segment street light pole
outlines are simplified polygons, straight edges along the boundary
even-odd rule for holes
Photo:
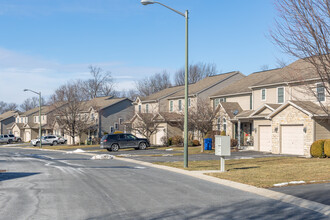
[[[185,11],[185,13],[180,12],[168,6],[156,1],[150,0],[141,0],[142,5],[155,4],[153,3],[159,4],[185,17],[186,23],[185,32],[185,42],[185,91],[185,100],[184,119],[184,168],[188,168],[188,10]]]
[[[40,148],[42,148],[42,144],[41,133],[42,128],[41,121],[41,92],[36,92],[32,90],[28,89],[24,89],[23,91],[29,91],[39,95],[39,136],[40,142],[39,140]]]

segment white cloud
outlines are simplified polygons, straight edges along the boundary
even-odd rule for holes
[[[33,96],[34,94],[22,91],[27,88],[37,91],[41,91],[43,96],[47,97],[53,93],[53,91],[61,85],[69,81],[80,79],[87,79],[89,76],[88,66],[91,64],[84,63],[63,64],[56,61],[52,61],[41,58],[20,53],[0,48],[0,101],[9,102],[13,102],[20,104],[27,98]],[[111,72],[116,84],[116,89],[120,91],[134,89],[135,82],[143,77],[148,76],[156,72],[160,72],[162,68],[155,68],[136,66],[131,66],[124,62],[110,61],[112,62],[100,62],[92,64],[101,67],[103,70]]]

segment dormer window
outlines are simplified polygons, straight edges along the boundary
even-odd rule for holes
[[[146,113],[150,112],[149,111],[149,104],[146,104]]]
[[[178,100],[178,107],[179,111],[182,111],[182,100]]]
[[[141,113],[141,105],[139,105],[138,108],[138,112]]]
[[[319,83],[318,85],[317,83],[317,92],[316,90],[317,94],[317,97],[318,101],[325,101],[325,89],[323,85],[324,84]]]
[[[170,112],[174,111],[173,110],[173,101],[170,101]]]

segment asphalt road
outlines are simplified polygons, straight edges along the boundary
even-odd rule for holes
[[[7,170],[0,174],[0,219],[111,219],[328,219],[328,217],[316,212],[232,188],[176,173],[116,160],[91,160],[89,156],[36,150],[5,148],[0,148],[0,170]]]

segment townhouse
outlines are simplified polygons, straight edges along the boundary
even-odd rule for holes
[[[0,115],[0,134],[6,134],[11,133],[11,127],[15,122],[15,117],[18,112],[19,111],[8,111],[1,114]]]
[[[184,86],[178,86],[166,89],[146,97],[138,97],[134,104],[135,104],[135,115],[129,122],[132,126],[133,132],[138,136],[143,136],[137,132],[133,128],[139,124],[148,117],[152,118],[152,121],[157,124],[156,132],[150,137],[151,144],[162,145],[167,138],[182,134],[183,133],[181,124],[183,120],[184,98]],[[227,86],[244,77],[244,75],[237,71],[208,77],[188,86],[188,108],[196,107],[200,101],[198,100],[204,100],[208,99],[209,95],[222,88]]]
[[[85,124],[80,126],[77,130],[82,129],[81,127],[84,126],[83,131],[79,134],[70,136],[66,126],[58,122],[61,120],[56,120],[53,126],[53,133],[58,134],[64,136],[67,140],[67,144],[76,144],[84,141],[88,138],[93,139],[97,139],[101,138],[104,134],[111,133],[118,131],[122,131],[126,132],[126,126],[123,122],[129,119],[133,116],[134,112],[134,108],[130,99],[126,98],[114,98],[112,96],[108,96],[104,97],[98,97],[88,101],[81,103],[78,118],[81,119],[83,118],[86,119]],[[71,136],[75,136],[74,141],[76,143],[73,143],[73,137]],[[64,116],[57,115],[57,117],[62,117]],[[63,108],[67,108],[64,105]]]
[[[227,134],[239,140],[239,144],[244,145],[253,145],[253,149],[255,150],[286,154],[293,154],[309,156],[309,152],[310,146],[315,140],[323,138],[330,138],[329,107],[330,101],[325,92],[325,90],[313,66],[304,60],[299,60],[283,68],[254,73],[237,82],[230,87],[225,88],[211,96],[212,104],[218,108],[219,115],[215,123],[215,127],[220,130],[228,130]]]

